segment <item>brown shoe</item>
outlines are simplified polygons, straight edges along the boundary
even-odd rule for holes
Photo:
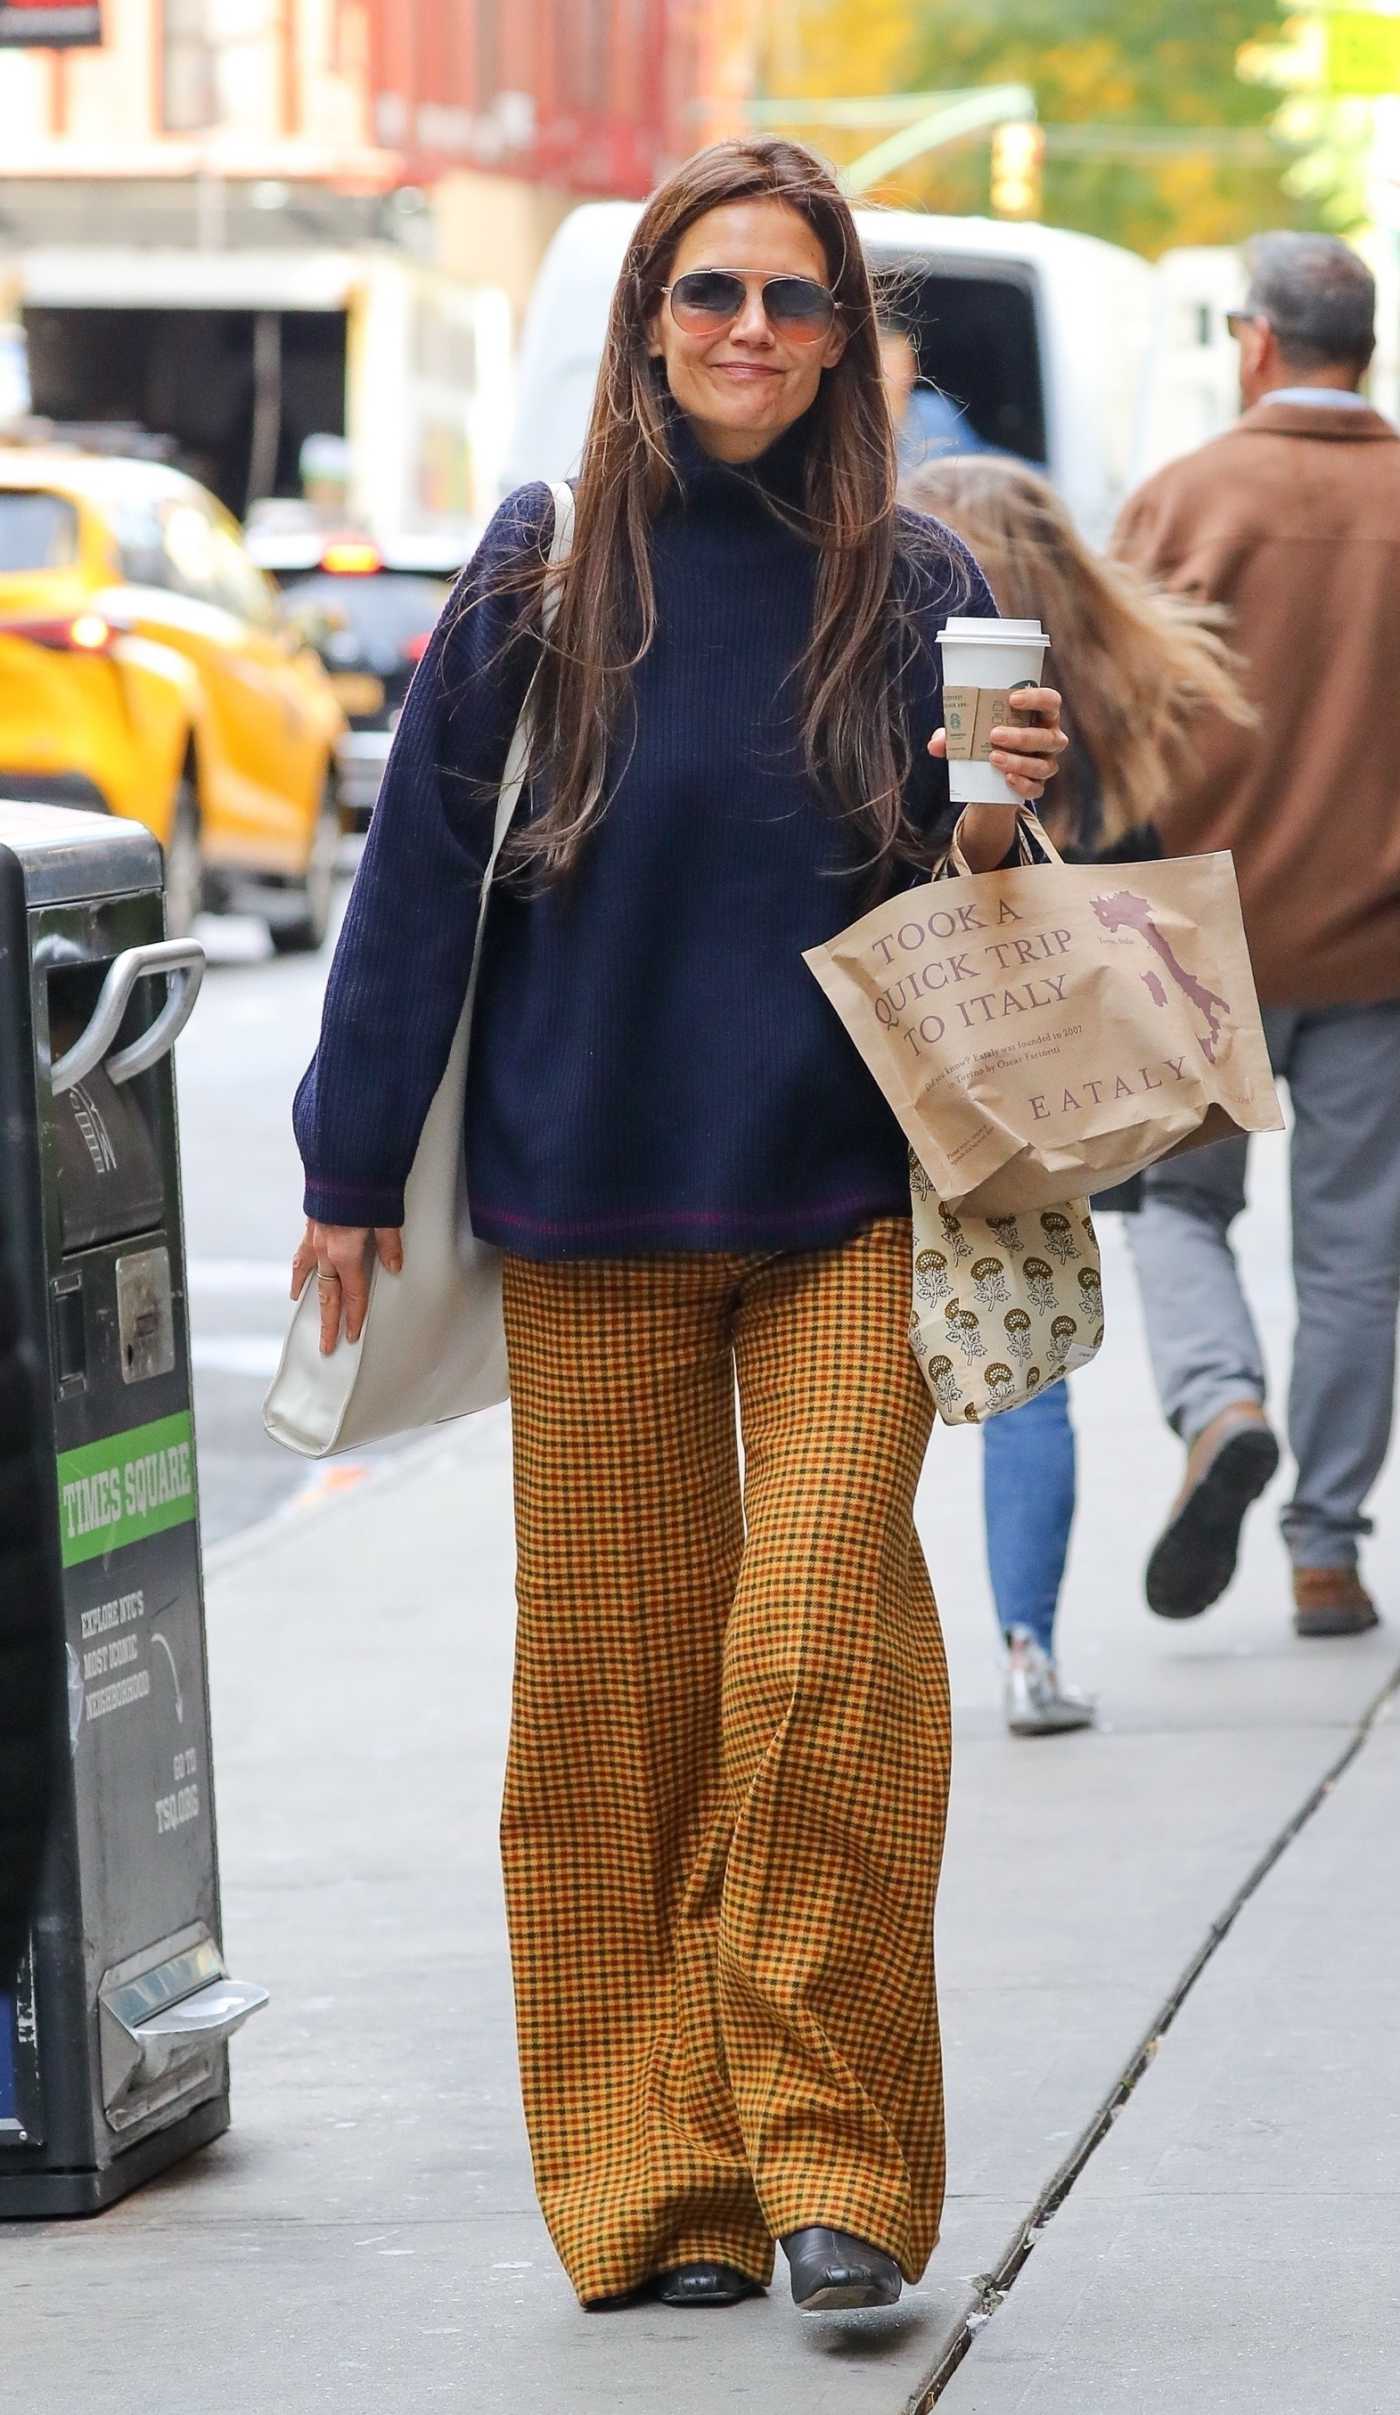
[[[1381,1623],[1377,1609],[1353,1565],[1321,1567],[1295,1567],[1293,1572],[1294,1626],[1299,1637],[1328,1638],[1365,1632]]]
[[[1258,1402],[1246,1398],[1223,1409],[1194,1439],[1189,1448],[1184,1481],[1146,1566],[1145,1591],[1149,1607],[1160,1616],[1177,1620],[1197,1616],[1218,1599],[1234,1575],[1244,1513],[1272,1479],[1279,1462],[1279,1446]]]

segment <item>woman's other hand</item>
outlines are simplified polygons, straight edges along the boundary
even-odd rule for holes
[[[309,1220],[292,1264],[291,1297],[298,1300],[309,1276],[315,1272],[320,1314],[320,1345],[323,1355],[334,1351],[342,1326],[350,1343],[359,1340],[368,1304],[371,1254],[375,1254],[386,1271],[397,1273],[403,1266],[402,1229],[345,1227]]]
[[[1017,710],[1037,716],[1027,725],[992,729],[990,764],[1006,778],[1016,795],[1027,803],[1036,803],[1059,768],[1059,760],[1070,742],[1060,722],[1062,697],[1049,687],[1017,691]],[[1003,861],[1014,839],[1014,807],[994,804],[972,804],[963,809],[961,846],[972,871],[993,869]],[[928,743],[928,752],[937,759],[947,759],[946,729],[938,729]]]

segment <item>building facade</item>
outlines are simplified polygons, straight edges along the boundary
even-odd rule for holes
[[[42,22],[46,0],[0,1],[0,351],[23,364],[34,414],[72,424],[118,424],[156,432],[237,510],[297,494],[303,445],[312,435],[345,439],[377,520],[399,528],[488,508],[509,409],[511,344],[545,246],[564,213],[590,196],[642,197],[679,157],[743,117],[747,48],[738,0],[98,0],[101,42],[58,49],[23,40],[26,19]],[[411,494],[380,496],[387,461],[412,468]]]
[[[491,173],[577,195],[646,193],[665,169],[742,108],[747,72],[746,12],[731,0],[102,0],[101,45],[63,49],[35,46],[0,50],[0,119],[6,126],[4,181],[46,178],[286,177],[366,190],[435,185],[457,172]]]
[[[275,244],[319,231],[326,241],[404,241],[454,275],[503,285],[519,309],[548,235],[574,201],[596,195],[640,196],[693,147],[742,122],[750,75],[749,11],[740,0],[101,0],[101,46],[0,48],[0,109],[7,246],[111,239],[142,243]]]

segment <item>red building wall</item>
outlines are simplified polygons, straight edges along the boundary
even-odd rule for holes
[[[376,139],[403,155],[406,176],[421,183],[463,167],[497,171],[587,193],[643,195],[673,161],[694,147],[692,108],[702,70],[695,0],[371,0],[371,121]]]

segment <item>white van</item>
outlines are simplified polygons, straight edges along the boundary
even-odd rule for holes
[[[916,339],[922,375],[958,401],[983,441],[1045,467],[1089,537],[1101,540],[1141,470],[1158,285],[1154,268],[1135,254],[1086,236],[1034,224],[863,210],[855,218],[873,269],[897,276],[897,313]],[[609,301],[641,205],[607,202],[583,205],[563,221],[542,263],[526,317],[519,368],[518,405],[506,459],[506,486],[567,475],[577,467],[595,383]]]
[[[1244,302],[1247,280],[1241,252],[1227,247],[1182,247],[1165,252],[1155,266],[1159,292],[1156,313],[1157,337],[1142,438],[1141,474],[1145,475],[1167,459],[1206,442],[1230,423],[1239,413],[1239,356],[1227,325],[1227,313]]]

